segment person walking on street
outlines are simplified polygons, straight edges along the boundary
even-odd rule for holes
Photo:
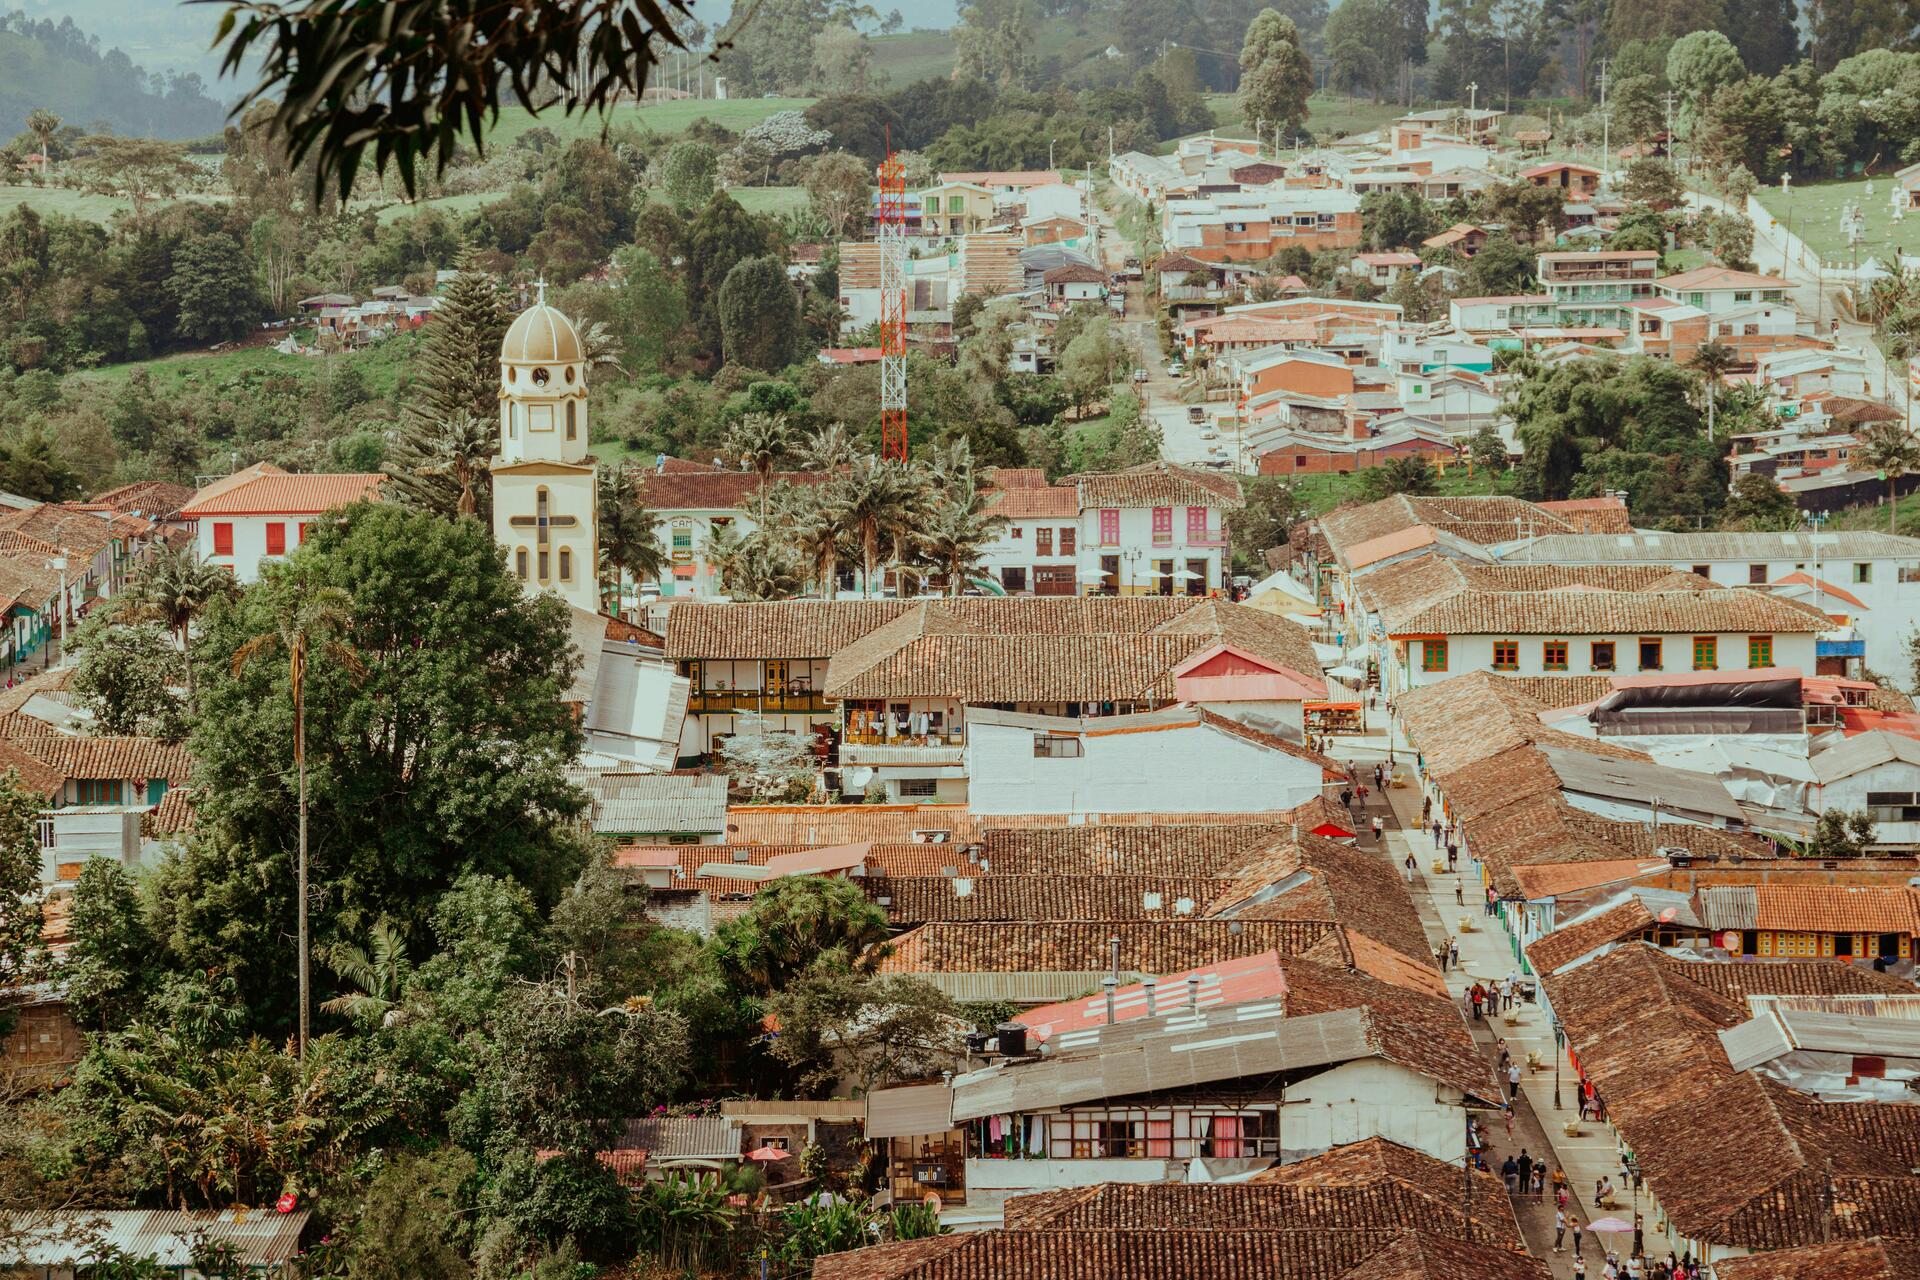
[[[1483,1006],[1486,996],[1482,986],[1477,980],[1470,989],[1470,997],[1474,1019],[1479,1020],[1483,1015]]]
[[[1340,795],[1341,805],[1351,811],[1354,793],[1351,786],[1343,789]]]
[[[1447,869],[1449,874],[1456,874],[1458,849],[1454,841],[1448,840],[1445,845],[1447,861]]]
[[[1584,1262],[1580,1260],[1582,1256],[1583,1226],[1576,1212],[1572,1217],[1571,1226],[1573,1250],[1577,1258],[1575,1275],[1584,1275]]]
[[[1456,881],[1455,889],[1456,895],[1456,904],[1460,906],[1464,906],[1464,888],[1462,882]]]
[[[1531,1185],[1533,1166],[1534,1162],[1528,1150],[1523,1146],[1517,1160],[1518,1186],[1520,1193],[1528,1191]]]
[[[1552,1251],[1556,1253],[1562,1252],[1567,1222],[1564,1209],[1556,1210],[1555,1219],[1555,1239]]]
[[[1457,936],[1449,935],[1448,940],[1448,948],[1451,967],[1458,968],[1459,962],[1459,942]]]
[[[1508,1068],[1508,1078],[1510,1090],[1510,1101],[1517,1103],[1518,1092],[1521,1075],[1521,1066],[1515,1061]]]
[[[1493,917],[1497,911],[1498,894],[1494,887],[1489,885],[1486,891],[1486,916]]]
[[[1412,854],[1408,853],[1404,859],[1405,881],[1410,885],[1414,884],[1416,864]],[[1382,821],[1376,817],[1375,821],[1378,825]]]

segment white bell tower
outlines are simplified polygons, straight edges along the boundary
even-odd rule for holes
[[[500,453],[492,461],[494,533],[507,553],[508,568],[529,591],[551,590],[575,607],[595,613],[602,611],[597,580],[597,467],[588,450],[587,362],[579,335],[567,317],[545,304],[543,280],[535,304],[514,320],[500,349]]]

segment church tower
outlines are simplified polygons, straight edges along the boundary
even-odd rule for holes
[[[536,303],[518,316],[505,336],[500,353],[500,452],[492,462],[494,530],[497,542],[506,549],[509,569],[529,592],[552,591],[577,608],[596,613],[602,608],[597,583],[597,480],[595,460],[588,454],[587,360],[579,334],[566,316],[545,304],[543,283]]]

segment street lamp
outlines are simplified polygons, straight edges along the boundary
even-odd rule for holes
[[[1561,1090],[1561,1065],[1564,1025],[1556,1013],[1552,1018],[1552,1027],[1554,1050],[1554,1068],[1555,1072],[1553,1104],[1556,1111],[1562,1109]]]
[[[1123,551],[1120,557],[1122,561],[1128,568],[1128,572],[1124,575],[1122,589],[1120,594],[1124,594],[1125,585],[1131,581],[1137,571],[1137,566],[1144,557],[1144,551],[1137,546]]]

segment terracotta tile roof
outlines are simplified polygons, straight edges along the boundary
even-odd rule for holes
[[[1678,845],[1701,857],[1739,856],[1748,860],[1776,859],[1781,856],[1763,840],[1696,825],[1662,827],[1658,840],[1648,824],[1606,819],[1574,808],[1559,794],[1556,774],[1541,793],[1524,795],[1520,802],[1478,814],[1469,811],[1462,824],[1468,849],[1489,868],[1495,885],[1505,897],[1521,892],[1515,871],[1525,865],[1614,862],[1628,858],[1653,859],[1661,846]],[[1530,765],[1509,764],[1515,778],[1529,780],[1519,785],[1531,791],[1531,781],[1551,772],[1531,748],[1511,753]],[[1470,797],[1477,801],[1482,793],[1495,793],[1493,803],[1498,803],[1500,762],[1489,762],[1462,773],[1477,776],[1479,785]],[[1450,803],[1454,803],[1459,787],[1446,790]]]
[[[135,482],[102,492],[89,499],[89,505],[103,506],[118,512],[139,514],[152,519],[166,519],[177,514],[195,493],[190,487],[163,481],[149,480]]]
[[[914,607],[914,602],[894,600],[705,603],[689,601],[675,602],[668,609],[665,641],[667,658],[676,660],[722,658],[827,658]]]
[[[630,471],[641,499],[655,512],[702,511],[743,511],[757,504],[761,483],[759,474],[752,470],[660,471],[646,466],[630,466]],[[770,473],[769,484],[776,485],[815,486],[833,479],[830,472],[788,471]]]
[[[1106,274],[1095,267],[1087,265],[1070,263],[1044,271],[1042,279],[1045,285],[1079,283],[1107,284]]]
[[[1814,1245],[1716,1261],[1715,1270],[1716,1280],[1909,1280],[1920,1275],[1920,1240],[1899,1240],[1876,1237],[1870,1239]]]
[[[815,1261],[815,1280],[1007,1280],[1011,1277],[1042,1277],[1046,1280],[1340,1280],[1353,1274],[1353,1267],[1396,1243],[1399,1234],[1391,1231],[1312,1230],[1183,1232],[1158,1229],[1050,1232],[1004,1231],[966,1233],[825,1256]]]
[[[1296,839],[1289,836],[1259,849],[1233,871],[1206,905],[1209,915],[1227,911],[1234,918],[1246,920],[1334,920],[1430,967],[1432,948],[1413,905],[1401,885],[1399,873],[1382,855],[1303,833]],[[1304,881],[1263,901],[1261,892],[1297,879]]]
[[[964,853],[957,847],[979,838],[980,823],[965,805],[859,804],[851,805],[740,805],[727,809],[726,842],[730,845],[822,846],[861,842],[879,845],[914,843],[916,831],[950,833],[947,843],[927,843],[927,849],[964,861]]]
[[[1812,633],[1830,629],[1832,622],[1808,607],[1762,592],[1735,587],[1710,590],[1559,590],[1539,593],[1460,589],[1422,608],[1407,610],[1382,619],[1389,635],[1556,635],[1762,633]]]
[[[957,876],[867,877],[861,885],[882,906],[893,924],[917,924],[933,921],[1037,921],[1165,919],[1200,915],[1221,884],[1218,880],[1148,876],[1090,875],[1085,876],[974,874],[963,861]],[[1183,900],[1188,906],[1184,913],[1177,909]]]
[[[193,830],[195,817],[194,788],[182,786],[171,786],[142,827],[150,824],[155,835],[179,835],[189,833]]]
[[[1735,1002],[1743,1004],[1748,996],[1783,995],[1816,996],[1845,995],[1913,995],[1913,985],[1867,966],[1841,963],[1830,960],[1759,960],[1745,959],[1735,962],[1690,961],[1664,957],[1665,963],[1680,977],[1703,986]]]
[[[163,743],[155,739],[131,736],[84,737],[54,734],[15,739],[9,745],[34,757],[70,780],[143,780],[164,778],[172,785],[181,785],[191,781],[192,759],[184,745]]]
[[[1629,945],[1543,980],[1573,1050],[1608,1105],[1609,1117],[1638,1156],[1643,1174],[1676,1228],[1690,1238],[1752,1249],[1782,1248],[1827,1238],[1909,1232],[1920,1219],[1920,1183],[1900,1157],[1849,1129],[1849,1120],[1772,1080],[1732,1070],[1716,1032],[1746,1020],[1746,1009],[1684,976],[1650,945]]]
[[[1756,885],[1756,926],[1760,929],[1817,932],[1892,932],[1912,934],[1920,931],[1920,901],[1915,890],[1906,887],[1778,884]]]
[[[10,689],[0,690],[0,715],[20,711],[34,696],[66,694],[75,668],[68,666],[48,669],[19,681]]]
[[[1814,1111],[1821,1122],[1837,1128],[1881,1151],[1888,1152],[1901,1164],[1911,1170],[1920,1170],[1920,1106],[1865,1102],[1815,1102]],[[1920,1222],[1916,1222],[1911,1233],[1920,1238]],[[1909,986],[1904,993],[1911,996],[1913,990]]]
[[[237,484],[231,476],[202,489],[179,510],[182,518],[191,519],[219,515],[319,513],[376,496],[385,477],[379,474],[325,473],[295,475],[264,467],[245,471]]]
[[[1386,1249],[1350,1270],[1343,1280],[1450,1280],[1470,1276],[1480,1280],[1547,1280],[1552,1275],[1545,1262],[1516,1250],[1503,1249],[1410,1231]]]
[[[1533,901],[1573,893],[1607,884],[1631,879],[1651,871],[1665,870],[1669,864],[1665,859],[1624,859],[1564,865],[1529,865],[1515,867],[1513,874],[1523,897]]]
[[[1326,1230],[1411,1231],[1451,1236],[1463,1234],[1465,1219],[1459,1208],[1461,1178],[1454,1172],[1449,1179],[1452,1195],[1435,1186],[1412,1184],[1384,1172],[1368,1178],[1322,1180],[1315,1176],[1326,1157],[1315,1157],[1236,1184],[1113,1183],[1012,1197],[1004,1206],[1007,1231],[1098,1232],[1137,1229],[1188,1231],[1241,1230],[1282,1231]],[[1511,1212],[1496,1216],[1506,1199],[1501,1180],[1483,1172],[1479,1189],[1494,1209],[1474,1215],[1476,1235],[1487,1243],[1515,1251],[1524,1247]],[[1292,1181],[1267,1180],[1272,1173],[1307,1174]],[[1432,1159],[1401,1147],[1408,1157]],[[1445,1174],[1448,1165],[1433,1160]],[[1335,1157],[1350,1148],[1335,1148]]]
[[[1555,746],[1618,759],[1646,760],[1643,753],[1548,727],[1538,719],[1545,707],[1512,679],[1491,672],[1470,672],[1402,694],[1394,704],[1412,746],[1423,754],[1428,769],[1450,793],[1445,775],[1526,745]]]
[[[1692,290],[1746,289],[1787,289],[1791,287],[1790,282],[1782,278],[1713,265],[1703,265],[1678,274],[1662,277],[1654,282],[1659,287],[1680,292]]]
[[[981,469],[980,475],[982,487],[1001,490],[1051,488],[1043,468],[989,467]]]
[[[1419,1201],[1442,1207],[1451,1217],[1452,1228],[1433,1228],[1455,1233],[1464,1217],[1461,1211],[1463,1179],[1452,1163],[1380,1137],[1374,1137],[1334,1147],[1321,1154],[1294,1163],[1279,1165],[1253,1176],[1245,1185],[1266,1185],[1357,1189],[1393,1186],[1404,1190]],[[1503,1246],[1522,1247],[1520,1230],[1498,1175],[1488,1169],[1474,1172],[1473,1218],[1476,1234]]]
[[[1356,580],[1360,599],[1391,625],[1394,620],[1417,612],[1462,590],[1521,593],[1559,591],[1573,587],[1636,592],[1672,578],[1675,574],[1668,566],[1616,564],[1584,566],[1545,564],[1477,565],[1433,553],[1383,567]]]
[[[58,551],[20,551],[15,548],[0,548],[13,553],[0,556],[0,610],[17,605],[38,611],[47,610],[60,592],[60,576],[57,570],[47,567],[47,558]]]
[[[1540,502],[1538,507],[1572,522],[1581,533],[1613,533],[1625,534],[1633,532],[1627,505],[1620,499],[1613,496]]]
[[[989,514],[1013,519],[1052,518],[1077,519],[1080,511],[1078,491],[1070,486],[1044,486],[1000,489],[989,489],[986,494],[986,509]]]
[[[1081,508],[1134,508],[1164,506],[1204,506],[1236,511],[1245,504],[1238,478],[1159,461],[1116,472],[1092,473],[1064,476],[1060,484],[1078,488]]]
[[[883,971],[903,973],[1024,972],[1087,972],[1107,969],[1110,961],[1110,937],[1120,937],[1121,966],[1129,971],[1162,973],[1277,949],[1284,956],[1298,954],[1339,927],[1330,921],[1236,921],[1202,920],[1037,921],[1009,929],[992,924],[933,922],[897,937],[894,954],[882,964]]]
[[[1335,557],[1345,564],[1345,551],[1364,543],[1422,525],[1482,545],[1490,545],[1523,536],[1575,532],[1573,523],[1520,499],[1501,496],[1419,497],[1396,495],[1378,502],[1340,507],[1323,515],[1317,523]]]
[[[823,688],[830,698],[942,696],[971,702],[1170,701],[1174,695],[1173,667],[1211,644],[1227,641],[1259,658],[1312,677],[1318,672],[1308,637],[1292,620],[1226,602],[1176,596],[983,598],[915,602],[909,611],[833,654]]]
[[[1254,819],[1242,823],[1175,826],[1081,826],[1052,829],[990,829],[981,834],[982,854],[995,874],[1059,875],[1143,875],[1213,879],[1227,874],[1263,845],[1290,835],[1288,824]]]
[[[1501,1090],[1487,1061],[1480,1055],[1457,1003],[1446,995],[1443,985],[1437,993],[1415,989],[1362,971],[1299,956],[1283,957],[1282,966],[1287,982],[1285,1009],[1288,1018],[1359,1008],[1369,1014],[1369,1042],[1382,1057],[1489,1102],[1500,1098]]]
[[[116,538],[127,539],[142,537],[151,532],[151,524],[136,517],[116,515],[110,511],[85,509],[79,504],[46,503],[29,509],[10,512],[0,517],[0,532],[15,536],[15,544],[7,549],[35,555],[46,554],[49,547],[55,555],[62,550],[82,560],[90,560]]]
[[[67,779],[64,773],[9,742],[0,742],[0,772],[10,772],[16,775],[21,785],[35,795],[50,798],[61,792]]]
[[[1655,925],[1654,916],[1638,898],[1630,898],[1592,917],[1562,926],[1526,947],[1527,958],[1538,972],[1550,973],[1606,944],[1637,936]]]

